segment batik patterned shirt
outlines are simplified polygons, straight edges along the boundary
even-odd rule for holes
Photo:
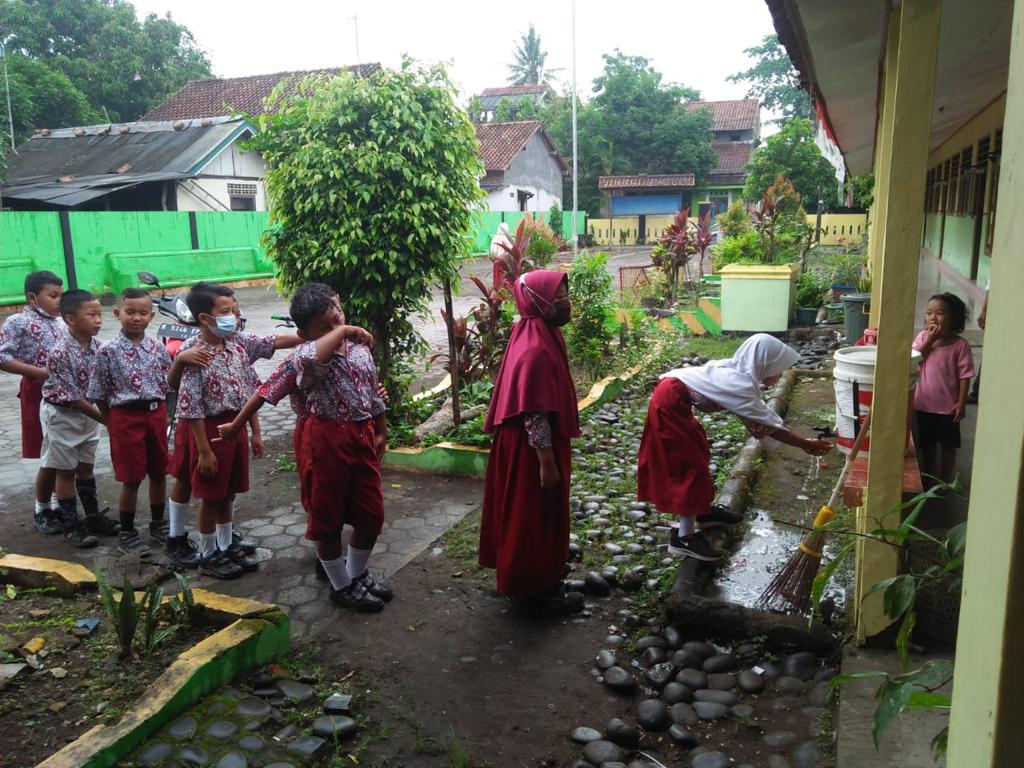
[[[373,359],[368,346],[346,342],[347,348],[345,352],[336,351],[325,364],[316,360],[316,342],[309,342],[296,348],[291,356],[298,368],[297,386],[306,393],[306,402],[309,414],[325,420],[338,421],[363,421],[381,415],[386,409],[384,401],[378,394],[377,377]]]
[[[42,393],[44,399],[53,403],[65,405],[85,399],[96,357],[101,345],[95,337],[90,338],[87,349],[68,333],[50,354],[47,362],[48,378],[43,384]]]
[[[20,312],[8,318],[0,330],[0,364],[15,361],[46,369],[49,354],[66,335],[66,325],[61,317],[51,317],[29,304]]]
[[[179,386],[176,412],[178,417],[185,420],[198,420],[216,416],[228,412],[240,410],[259,384],[245,348],[231,339],[225,339],[223,346],[215,346],[201,339],[192,346],[204,349],[210,356],[210,362],[206,367],[185,366]]]
[[[289,354],[286,358],[267,378],[257,389],[256,395],[271,405],[277,405],[287,394],[290,405],[299,420],[308,417],[309,413],[306,401],[306,394],[298,388],[298,370],[293,354]]]
[[[154,338],[144,336],[140,342],[134,342],[121,332],[98,350],[86,395],[87,399],[94,401],[106,401],[111,408],[135,401],[165,400],[168,392],[167,376],[171,363],[169,354],[164,346]]]

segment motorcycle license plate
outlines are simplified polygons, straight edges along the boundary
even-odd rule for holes
[[[194,326],[170,323],[162,323],[159,327],[157,333],[158,337],[166,339],[176,339],[185,340],[190,338],[199,334],[199,328]]]

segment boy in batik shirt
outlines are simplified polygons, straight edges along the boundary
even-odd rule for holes
[[[149,478],[150,534],[158,540],[166,529],[164,521],[167,465],[167,376],[172,362],[166,348],[155,339],[146,336],[145,332],[154,315],[152,300],[146,290],[129,288],[123,291],[114,313],[121,325],[121,332],[99,350],[85,396],[95,402],[107,422],[115,479],[122,484],[118,506],[121,529],[118,545],[120,551],[147,557],[150,553],[150,547],[143,542],[135,526],[135,519],[138,491],[143,479]]]

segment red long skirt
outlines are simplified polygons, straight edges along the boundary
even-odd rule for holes
[[[683,382],[675,378],[665,378],[658,383],[650,401],[638,457],[637,488],[637,500],[652,502],[659,511],[679,516],[692,516],[709,512],[715,493],[714,482],[709,470],[711,455],[706,433],[693,413],[689,390]]]
[[[540,487],[539,464],[535,449],[529,446],[522,416],[502,423],[496,430],[486,472],[480,538],[479,561],[482,566],[497,569],[497,589],[501,595],[518,596],[536,595],[556,586],[564,576],[569,544],[569,486],[571,470],[570,439],[555,434],[553,447],[560,478],[558,486],[548,491]]]

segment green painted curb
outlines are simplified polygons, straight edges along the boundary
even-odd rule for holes
[[[722,332],[720,325],[705,312],[699,308],[696,308],[695,314],[708,333],[712,335],[720,336]]]

